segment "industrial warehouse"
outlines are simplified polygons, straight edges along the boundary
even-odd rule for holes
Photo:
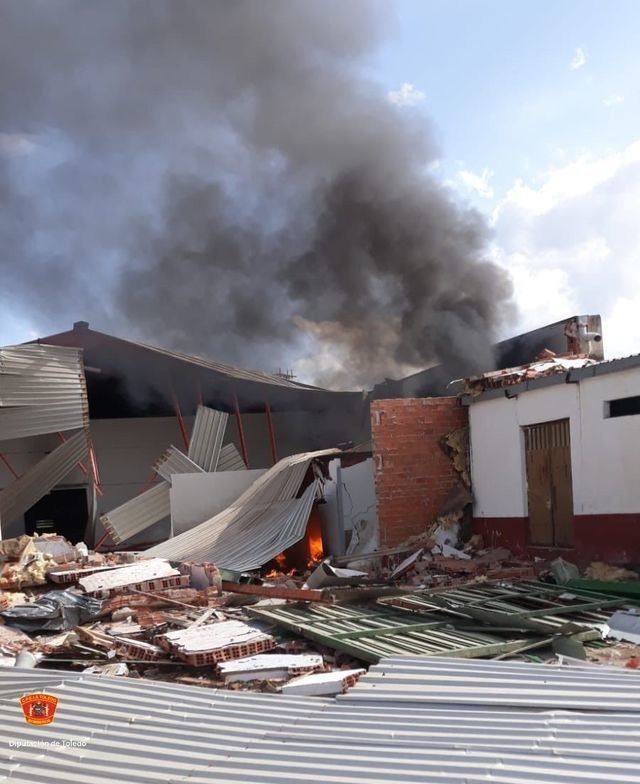
[[[640,784],[640,266],[637,2],[450,0],[0,0],[0,784]]]
[[[37,730],[24,724],[17,747],[2,749],[5,764],[26,776],[40,764],[61,775],[88,735],[92,749],[79,781],[92,781],[142,762],[141,782],[169,760],[184,776],[201,776],[211,766],[223,780],[242,781],[252,763],[279,780],[299,780],[310,758],[321,782],[335,765],[350,781],[412,781],[400,762],[410,751],[417,782],[437,769],[442,780],[458,782],[460,760],[450,744],[465,748],[465,770],[490,772],[509,764],[536,773],[560,752],[557,780],[585,764],[607,764],[608,746],[635,729],[640,651],[640,547],[636,531],[640,506],[638,484],[625,469],[638,436],[639,357],[605,361],[600,317],[580,315],[513,340],[536,354],[531,362],[445,383],[446,395],[381,399],[373,392],[332,392],[102,335],[80,321],[72,331],[0,350],[1,519],[0,638],[3,714],[12,727],[27,686],[55,695],[56,703],[41,703],[59,750],[38,762],[27,742]],[[598,733],[587,757],[568,740],[544,741],[561,714],[577,734]],[[607,781],[624,781],[636,762],[625,749]],[[138,743],[161,745],[167,755],[135,756]],[[487,728],[503,721],[507,711],[512,734]],[[385,747],[384,761],[368,751],[374,740]],[[180,711],[189,727],[175,725],[172,711]],[[619,470],[599,474],[602,459]],[[531,728],[518,735],[518,721]]]

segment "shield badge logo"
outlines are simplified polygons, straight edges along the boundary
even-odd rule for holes
[[[43,693],[37,693],[26,695],[19,699],[26,722],[33,725],[47,725],[53,722],[59,700],[55,696]]]

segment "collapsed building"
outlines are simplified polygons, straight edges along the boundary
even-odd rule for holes
[[[524,514],[503,516],[503,507],[487,501],[493,481],[486,473],[501,464],[493,454],[490,460],[479,459],[478,427],[473,427],[472,462],[469,466],[468,411],[478,422],[488,394],[460,399],[442,367],[433,367],[409,378],[377,385],[370,393],[330,391],[298,383],[286,376],[244,370],[115,337],[90,329],[86,322],[77,322],[70,331],[41,338],[35,343],[3,351],[1,384],[15,396],[3,394],[0,412],[0,467],[3,472],[0,511],[3,538],[51,531],[92,545],[143,549],[155,545],[165,557],[183,541],[194,543],[181,551],[185,557],[207,550],[198,536],[204,522],[216,519],[221,530],[238,518],[250,543],[252,526],[264,521],[264,536],[292,548],[298,538],[305,544],[288,555],[300,565],[319,552],[339,556],[399,545],[436,521],[459,520],[466,509],[467,537],[473,528],[522,553],[532,545],[565,546],[561,538],[531,539],[525,532]],[[586,357],[592,363],[604,359],[599,316],[575,316],[496,345],[497,364],[504,369],[484,376],[481,383],[495,387],[507,378],[514,361],[529,362],[542,351]],[[262,513],[264,497],[281,504],[266,524]],[[281,540],[273,534],[285,525],[296,533]],[[228,563],[246,569],[252,558],[243,562],[235,553]],[[61,387],[50,386],[62,366],[66,375]],[[476,492],[473,522],[468,510]]]
[[[17,386],[12,398],[3,393],[0,426],[1,483],[6,496],[12,483],[26,476],[34,490],[38,466],[63,447],[70,455],[53,475],[49,470],[37,498],[32,494],[0,513],[3,537],[54,531],[72,540],[99,543],[109,533],[114,543],[147,544],[160,541],[196,522],[200,523],[236,499],[254,481],[283,457],[362,440],[368,433],[368,417],[362,393],[329,391],[297,383],[287,377],[243,370],[109,336],[91,329],[80,321],[70,331],[42,338],[36,343],[3,350],[0,377],[3,392]],[[65,434],[82,427],[74,453]],[[173,496],[174,529],[170,517],[170,492]]]

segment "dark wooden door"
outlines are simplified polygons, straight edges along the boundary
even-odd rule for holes
[[[524,427],[528,498],[529,532],[530,543],[534,545],[553,546],[571,546],[573,542],[573,507],[569,419],[558,420]]]

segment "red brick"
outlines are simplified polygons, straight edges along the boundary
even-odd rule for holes
[[[381,545],[393,546],[413,535],[422,533],[433,521],[441,505],[458,480],[458,475],[440,447],[441,438],[454,430],[467,424],[467,411],[455,397],[435,398],[380,400],[372,402],[372,439],[376,470],[375,478]]]

